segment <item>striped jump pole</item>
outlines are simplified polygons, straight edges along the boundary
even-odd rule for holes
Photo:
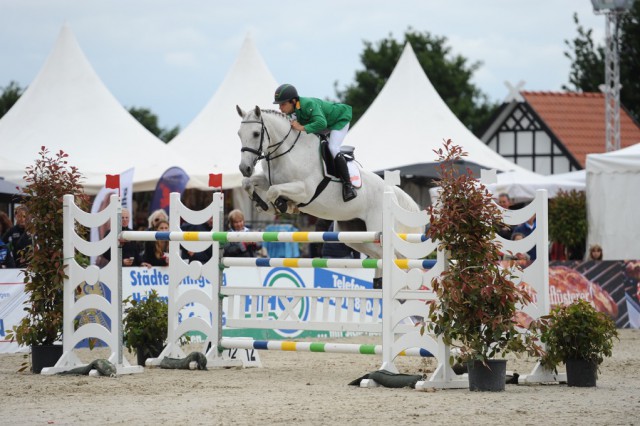
[[[382,346],[371,344],[356,344],[334,343],[312,342],[278,341],[254,340],[246,339],[222,338],[221,345],[223,349],[244,349],[305,352],[358,354],[377,355],[382,354]],[[413,348],[402,351],[398,355],[402,356],[433,357],[431,353],[425,349],[417,348]]]
[[[252,258],[230,257],[224,257],[221,264],[225,267],[278,267],[301,268],[331,268],[336,269],[340,268],[369,269],[382,268],[382,259],[336,259],[314,258]],[[431,269],[436,263],[436,259],[394,259],[396,265],[402,269]]]
[[[200,241],[209,242],[213,241],[222,243],[233,242],[285,242],[318,243],[381,243],[381,232],[375,232],[192,232],[170,231],[122,231],[119,238],[129,241]],[[428,239],[424,234],[397,234],[399,238],[409,242],[416,243],[422,242]]]
[[[122,239],[130,241],[202,241],[209,242],[213,241],[222,243],[233,242],[290,242],[313,243],[381,243],[381,232],[215,232],[145,231],[124,231],[120,234]]]

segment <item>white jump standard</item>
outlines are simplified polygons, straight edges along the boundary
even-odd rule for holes
[[[229,359],[228,352],[234,349],[300,350],[314,352],[338,352],[376,354],[382,357],[381,368],[395,372],[394,358],[399,355],[422,356],[433,355],[438,361],[437,368],[427,381],[418,383],[417,387],[463,388],[468,386],[466,377],[455,375],[449,364],[450,350],[442,341],[429,334],[422,335],[409,319],[413,317],[428,318],[428,307],[425,302],[435,297],[429,289],[432,278],[444,271],[444,253],[437,252],[437,260],[424,260],[438,245],[421,234],[401,234],[398,229],[423,228],[428,221],[428,213],[407,211],[398,204],[391,179],[399,180],[397,174],[387,176],[382,208],[383,223],[382,232],[290,233],[222,233],[224,199],[222,193],[214,193],[212,203],[204,210],[193,212],[181,203],[179,194],[171,194],[170,217],[170,232],[113,232],[99,242],[89,243],[76,236],[65,238],[65,257],[72,265],[65,288],[65,312],[64,355],[56,370],[74,368],[79,363],[72,353],[76,343],[84,338],[97,337],[109,344],[120,372],[138,372],[139,367],[130,367],[122,357],[121,290],[114,289],[122,276],[118,238],[149,241],[169,240],[168,295],[169,313],[166,346],[159,358],[147,360],[147,365],[158,365],[163,357],[179,358],[186,357],[180,346],[180,337],[188,332],[199,331],[206,337],[203,343],[209,366],[247,365],[248,360]],[[270,266],[319,268],[382,268],[383,290],[368,289],[256,287],[223,286],[222,269],[247,265],[257,267]],[[221,241],[263,241],[295,242],[364,241],[382,245],[382,258],[347,261],[339,259],[258,259],[226,258],[221,257]],[[378,333],[382,335],[382,345],[357,345],[264,341],[242,338],[227,338],[222,335],[223,305],[226,326],[233,329],[307,330]],[[529,284],[537,294],[537,305],[524,310],[534,318],[548,312],[548,263],[542,256],[517,277]],[[539,216],[538,231],[527,239],[515,242],[514,251],[525,251],[533,245],[542,246],[546,239],[546,192],[540,192],[534,203],[505,217],[505,221],[524,221],[534,213]],[[112,229],[119,230],[119,203],[114,195],[109,207],[92,222],[85,219],[93,215],[80,211],[70,200],[70,208],[65,208],[65,230],[72,230],[76,220],[86,226],[96,226],[110,218]],[[73,323],[78,311],[91,308],[106,312],[112,320],[111,330],[103,330],[96,324],[88,324],[73,332]],[[84,269],[72,263],[74,250],[90,255],[100,254],[110,248],[119,255],[104,268],[89,267]],[[75,302],[74,290],[82,281],[108,284],[111,289],[111,303],[95,295],[84,296]],[[191,251],[200,251],[212,246],[214,256],[205,264],[195,261],[188,265],[180,256],[180,246]],[[213,233],[187,233],[179,231],[181,219],[192,224],[204,223],[213,217]],[[205,317],[194,316],[178,321],[180,309],[191,303],[201,304],[211,314]],[[193,280],[205,279],[211,286],[180,286],[185,278]],[[537,369],[529,381],[552,381],[548,373]],[[310,314],[305,322],[296,313],[303,304]],[[510,249],[509,242],[505,242],[505,249]]]

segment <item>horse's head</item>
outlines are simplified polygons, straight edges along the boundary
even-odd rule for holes
[[[248,177],[252,175],[256,164],[259,159],[263,157],[264,150],[268,147],[268,141],[265,141],[266,134],[262,113],[258,105],[252,110],[244,112],[239,106],[236,106],[237,111],[242,119],[238,132],[241,142],[241,160],[239,168],[243,176]]]
[[[240,107],[236,106],[237,111],[242,119],[238,134],[242,143],[240,170],[244,177],[248,177],[252,175],[257,161],[263,158],[269,161],[281,156],[276,153],[285,151],[287,137],[291,134],[292,130],[290,122],[287,116],[279,111],[267,109],[262,111],[257,105],[254,109],[245,112]]]

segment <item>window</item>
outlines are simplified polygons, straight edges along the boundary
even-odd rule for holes
[[[507,155],[515,155],[515,132],[501,132],[498,134],[499,140],[499,148],[498,153],[504,156]]]

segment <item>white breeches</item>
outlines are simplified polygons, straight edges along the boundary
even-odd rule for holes
[[[338,130],[330,130],[328,145],[329,143],[329,149],[334,159],[339,152],[340,152],[340,148],[343,142],[343,141],[347,134],[349,129],[349,123],[347,123],[342,129]]]

